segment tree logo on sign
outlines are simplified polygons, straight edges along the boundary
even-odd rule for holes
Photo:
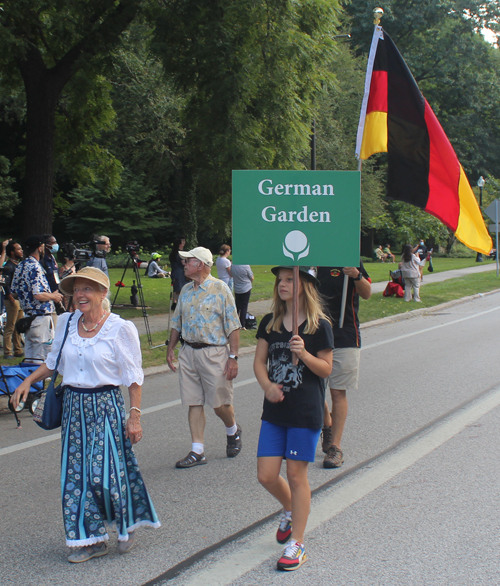
[[[287,257],[291,258],[293,261],[297,261],[304,257],[308,256],[310,248],[307,237],[304,233],[298,230],[295,230],[288,233],[283,244],[283,254]]]

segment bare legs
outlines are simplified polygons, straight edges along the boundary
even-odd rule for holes
[[[204,443],[204,431],[206,423],[206,419],[204,407],[200,405],[189,406],[188,417],[189,424],[192,440],[195,443]],[[226,427],[232,427],[235,423],[234,409],[232,405],[224,405],[214,409],[215,414],[223,421]]]
[[[303,544],[306,525],[310,509],[311,495],[307,474],[308,470],[308,462],[286,459],[288,483],[280,474],[282,457],[258,457],[258,479],[262,486],[280,502],[286,511],[292,511],[293,524],[291,539]]]
[[[226,427],[231,427],[235,424],[235,420],[234,409],[232,405],[221,405],[223,406],[214,409],[215,414],[223,421]]]
[[[332,400],[332,411],[330,415],[327,401],[325,401],[324,427],[331,427],[332,431],[332,444],[340,448],[341,446],[341,441],[348,412],[348,403],[346,394],[346,390],[330,389]]]
[[[204,410],[204,407],[200,405],[201,406],[189,406],[188,419],[192,440],[193,444],[194,442],[203,444],[204,438],[204,431],[206,423],[206,418]]]

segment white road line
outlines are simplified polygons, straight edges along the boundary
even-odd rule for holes
[[[411,337],[422,334],[445,327],[459,323],[499,310],[500,306],[487,310],[458,319],[427,328],[403,335],[399,336],[393,338],[362,346],[360,350],[365,350],[376,347],[395,342]]]
[[[61,434],[60,433],[52,434],[36,439],[0,449],[0,456],[1,456],[15,452],[25,449],[27,449],[56,440],[61,438]]]
[[[167,409],[171,407],[177,406],[181,404],[181,400],[174,400],[166,403],[161,404],[147,408],[145,408],[141,410],[142,414],[148,414],[165,409]]]
[[[0,448],[0,457],[11,453],[26,449],[28,449],[53,441],[61,439],[60,433],[56,433],[33,440],[17,444],[4,448]],[[174,400],[162,404],[142,409],[142,414],[144,415],[156,412],[165,409],[181,405],[181,400]],[[234,388],[239,388],[249,384],[255,383],[258,380],[254,377],[237,382],[234,384]]]
[[[500,386],[486,396],[437,425],[420,438],[384,457],[369,468],[363,470],[314,498],[307,526],[308,533],[325,523],[387,482],[457,435],[467,427],[500,405]],[[210,564],[190,579],[183,581],[183,586],[225,586],[270,559],[270,551],[274,559],[278,557],[280,549],[275,540],[274,527],[270,525],[270,530],[268,534],[250,540],[233,553],[226,554],[223,560]]]

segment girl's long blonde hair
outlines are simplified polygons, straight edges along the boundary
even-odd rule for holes
[[[322,301],[319,293],[314,284],[302,275],[299,270],[299,276],[303,289],[303,296],[306,315],[306,326],[304,330],[304,334],[313,334],[319,329],[319,320],[324,319],[331,323],[324,311]],[[279,274],[276,278],[273,293],[272,312],[273,316],[266,327],[267,334],[273,331],[280,332],[286,311],[286,302],[281,299],[278,292]]]

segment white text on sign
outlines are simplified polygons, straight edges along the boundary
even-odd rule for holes
[[[330,223],[331,221],[329,211],[314,211],[308,212],[308,206],[303,206],[302,211],[297,211],[293,210],[289,211],[276,211],[276,206],[267,206],[262,211],[262,218],[267,222],[311,222]]]
[[[308,184],[276,184],[274,187],[272,179],[263,179],[258,185],[258,189],[261,194],[271,196],[269,195],[302,196],[334,196],[334,189],[332,184],[321,185],[317,184],[312,185]]]

